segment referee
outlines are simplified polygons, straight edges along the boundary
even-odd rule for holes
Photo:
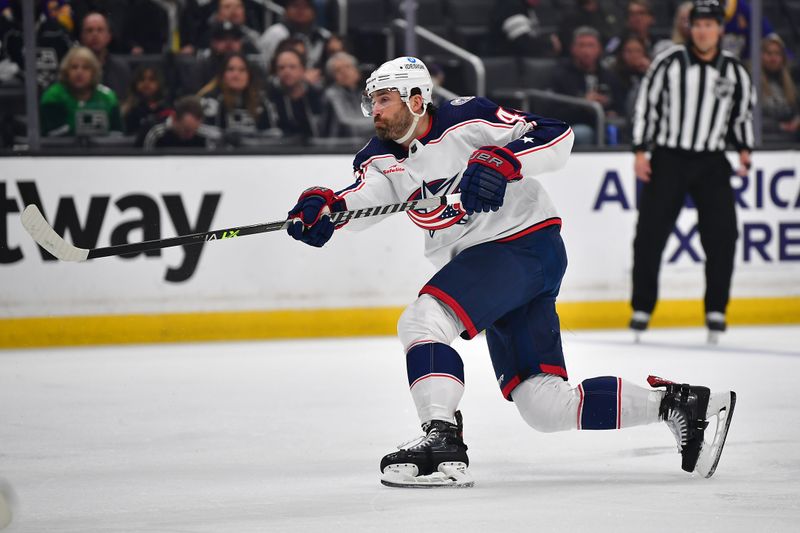
[[[705,271],[706,291],[704,300],[709,339],[713,342],[718,334],[726,329],[725,313],[728,302],[738,233],[733,191],[730,182],[732,168],[725,155],[726,144],[730,143],[739,153],[738,175],[746,175],[750,166],[753,141],[752,116],[755,94],[748,72],[734,56],[720,49],[720,42],[723,32],[723,10],[717,0],[695,0],[690,15],[690,39],[687,44],[673,46],[656,57],[642,83],[636,102],[633,132],[634,168],[636,177],[643,182],[634,247],[632,306],[634,311],[629,327],[638,333],[646,329],[657,300],[660,263],[664,248],[688,193],[697,208],[699,233],[706,258]],[[649,161],[645,154],[648,149],[653,153]]]

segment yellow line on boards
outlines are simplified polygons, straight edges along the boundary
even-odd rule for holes
[[[789,298],[744,298],[731,300],[727,312],[727,321],[730,326],[741,325],[793,324],[800,323],[800,296]],[[617,301],[596,301],[592,302],[564,302],[557,305],[559,315],[561,320],[562,328],[579,329],[610,329],[627,327],[631,312],[630,303]],[[698,300],[666,300],[658,302],[651,321],[651,327],[691,327],[704,325],[704,309],[703,302]]]
[[[402,311],[401,307],[262,311],[135,315],[74,316],[0,319],[0,348],[20,348],[114,344],[213,341],[390,335],[396,334],[396,323]],[[728,310],[729,325],[800,324],[800,297],[788,298],[757,298],[732,300]],[[596,302],[562,302],[557,305],[563,329],[626,328],[630,315],[629,303],[620,301]],[[668,300],[660,302],[653,316],[652,327],[687,327],[703,325],[703,304],[696,300]]]

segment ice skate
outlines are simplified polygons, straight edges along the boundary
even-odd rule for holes
[[[628,327],[634,332],[634,340],[636,343],[640,342],[641,334],[649,327],[650,313],[642,311],[634,311]]]
[[[708,312],[706,316],[706,326],[708,329],[708,344],[718,344],[720,334],[726,331],[727,327],[724,314],[719,312]]]
[[[654,387],[665,387],[666,392],[661,404],[659,414],[666,423],[675,437],[682,460],[682,469],[688,472],[695,472],[706,478],[712,476],[719,461],[731,421],[736,400],[736,392],[728,391],[712,394],[707,387],[679,384],[650,375],[647,382]]]
[[[467,448],[463,441],[463,426],[460,412],[456,412],[456,424],[438,420],[434,420],[422,425],[425,435],[397,447],[399,451],[388,454],[382,459],[380,467],[382,473],[381,484],[392,487],[417,488],[452,487],[471,487],[474,483],[468,471],[469,460],[466,452]]]

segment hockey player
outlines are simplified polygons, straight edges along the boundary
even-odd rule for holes
[[[398,335],[405,351],[410,389],[425,434],[384,457],[380,465],[382,483],[392,486],[470,486],[469,462],[458,405],[464,390],[464,367],[460,356],[450,345],[457,336],[470,340],[484,329],[501,394],[516,405],[525,422],[544,433],[574,429],[612,429],[665,421],[676,436],[684,470],[711,476],[721,453],[735,401],[735,392],[710,394],[709,388],[677,384],[651,377],[652,391],[614,377],[589,378],[574,388],[568,384],[555,302],[568,261],[560,234],[561,221],[544,189],[533,176],[563,167],[574,143],[571,129],[563,122],[501,107],[483,98],[457,98],[437,109],[431,105],[432,83],[425,64],[413,57],[401,57],[383,64],[367,79],[363,109],[373,119],[376,135],[354,158],[355,183],[340,192],[317,186],[304,191],[288,217],[294,221],[287,230],[292,237],[313,246],[324,246],[336,229],[326,213],[461,192],[461,204],[408,213],[412,221],[426,232],[426,255],[439,269],[399,319]],[[710,416],[718,423],[704,431]],[[712,444],[704,443],[704,433],[713,437]]]

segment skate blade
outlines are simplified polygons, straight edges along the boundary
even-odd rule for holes
[[[708,332],[707,343],[710,345],[715,345],[719,344],[719,341],[721,333],[722,332],[710,330]]]
[[[721,456],[731,422],[736,402],[736,392],[729,392],[712,394],[709,400],[706,417],[709,425],[705,432],[707,436],[712,426],[716,420],[716,425],[711,442],[704,440],[694,471],[705,478],[711,477],[715,471]]]
[[[415,476],[416,468],[403,468],[407,465],[402,465],[387,467],[380,480],[383,485],[398,488],[465,488],[474,486],[474,482],[465,464],[461,462],[440,463],[437,472],[427,475]]]

